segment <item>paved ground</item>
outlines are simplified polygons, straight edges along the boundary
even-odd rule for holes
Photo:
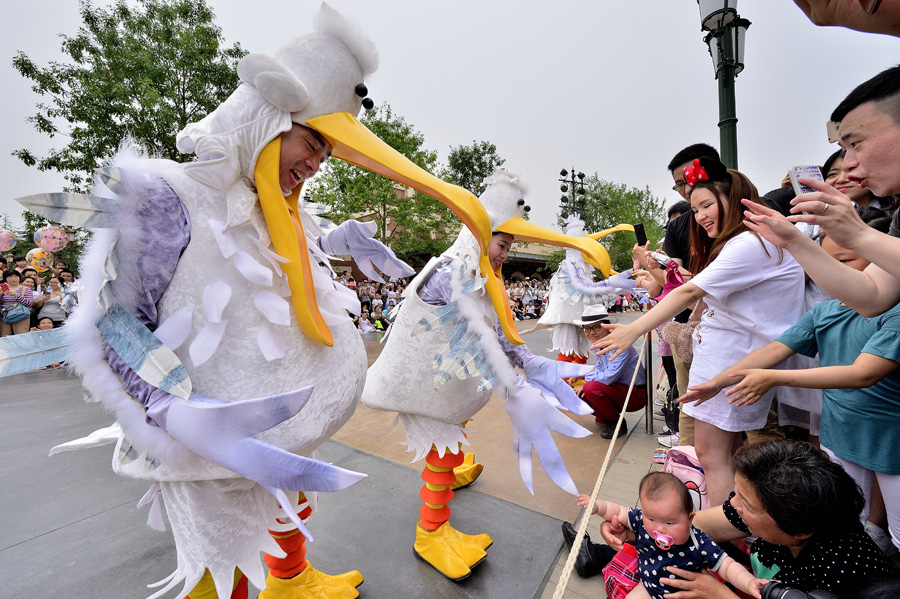
[[[558,527],[563,520],[573,521],[579,514],[573,498],[555,487],[536,466],[534,496],[530,495],[519,478],[517,462],[511,448],[511,432],[501,399],[493,398],[472,423],[471,449],[486,467],[481,479],[451,502],[456,526],[466,532],[490,532],[495,540],[487,561],[463,584],[451,584],[412,557],[412,521],[418,506],[420,464],[410,465],[411,456],[404,452],[402,428],[393,426],[394,415],[359,407],[351,420],[323,450],[323,458],[370,473],[370,484],[328,497],[316,518],[320,527],[333,533],[310,546],[309,559],[324,570],[338,570],[351,557],[368,578],[360,593],[363,598],[398,597],[552,597],[566,557]],[[47,452],[54,445],[86,434],[110,422],[97,405],[84,405],[79,398],[79,381],[57,369],[12,376],[0,384],[0,476],[4,491],[0,496],[0,571],[6,573],[5,591],[11,596],[143,597],[149,594],[141,585],[167,576],[175,564],[170,533],[158,533],[145,527],[146,511],[135,506],[147,487],[146,483],[118,478],[109,470],[110,446],[46,458]],[[628,505],[634,505],[638,480],[651,468],[656,435],[644,433],[643,413],[628,415],[629,435],[616,441],[613,465],[603,484],[602,497]],[[576,440],[554,435],[578,489],[590,493],[610,443],[596,435]],[[572,576],[565,598],[596,597],[602,593],[600,578],[585,580]],[[525,338],[534,353],[549,355],[549,335],[537,332]],[[371,363],[382,347],[373,340],[365,340]],[[598,431],[591,417],[576,417],[586,428]],[[362,537],[370,543],[342,543],[338,540]],[[599,539],[598,522],[592,521],[588,531]],[[386,551],[370,551],[373,545]]]

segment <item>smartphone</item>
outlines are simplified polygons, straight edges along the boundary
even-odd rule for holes
[[[798,195],[817,191],[817,190],[799,183],[799,178],[805,178],[825,182],[820,168],[815,165],[799,165],[793,167],[790,171],[789,175],[795,194]]]
[[[637,238],[637,244],[643,247],[648,241],[643,223],[639,223],[634,225],[634,232]]]

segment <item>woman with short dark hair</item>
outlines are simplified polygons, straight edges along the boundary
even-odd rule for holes
[[[694,524],[719,543],[737,540],[751,534],[760,537],[751,544],[750,555],[754,574],[760,578],[777,579],[789,587],[808,592],[818,589],[830,590],[842,597],[852,595],[861,584],[874,577],[899,577],[900,572],[871,540],[859,519],[864,502],[862,492],[847,472],[823,451],[807,443],[779,440],[743,447],[734,457],[735,491],[725,504],[700,511],[695,515]],[[734,594],[709,575],[669,570],[684,579],[667,579],[673,593],[682,590],[692,592],[691,597],[735,598]],[[610,545],[617,548],[625,537],[624,530],[613,530],[607,522],[600,528]]]
[[[0,337],[25,333],[29,332],[30,322],[30,312],[33,301],[32,289],[22,284],[22,277],[19,271],[12,269],[3,271],[3,281],[0,287],[0,307],[3,311],[0,321]],[[24,315],[20,314],[24,306]]]

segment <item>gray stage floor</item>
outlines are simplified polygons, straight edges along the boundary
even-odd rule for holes
[[[147,510],[135,508],[149,484],[120,478],[111,472],[112,445],[47,457],[52,446],[85,435],[113,421],[98,405],[81,402],[79,381],[59,369],[33,372],[0,380],[0,482],[0,570],[3,574],[5,597],[89,597],[93,599],[144,598],[152,592],[144,586],[167,576],[175,568],[175,553],[171,533],[154,531],[146,526]],[[461,490],[451,504],[453,526],[466,533],[489,532],[495,540],[486,559],[465,582],[452,583],[415,557],[412,550],[418,507],[419,471],[331,440],[320,450],[320,458],[369,475],[367,479],[342,493],[322,494],[319,511],[308,524],[317,541],[309,546],[307,557],[318,569],[333,573],[358,568],[367,579],[360,589],[362,598],[523,598],[539,596],[556,562],[561,544],[559,520],[471,489]]]

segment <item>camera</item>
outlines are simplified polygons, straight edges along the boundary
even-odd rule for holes
[[[658,252],[653,251],[648,253],[649,256],[656,261],[660,269],[665,270],[672,259],[666,255]]]
[[[783,583],[776,581],[772,581],[765,585],[761,593],[761,599],[839,599],[838,595],[829,591],[820,589],[814,590],[807,593],[798,589],[792,588]]]

